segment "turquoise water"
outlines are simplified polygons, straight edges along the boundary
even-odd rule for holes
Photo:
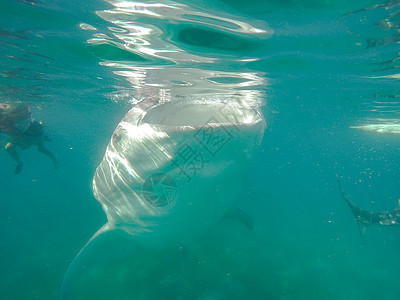
[[[3,102],[24,102],[30,104],[35,118],[44,121],[45,128],[52,141],[46,145],[59,157],[60,167],[54,171],[50,160],[33,149],[20,152],[25,167],[19,175],[13,175],[14,165],[5,152],[1,150],[0,197],[3,204],[0,218],[2,234],[0,258],[1,270],[1,299],[56,299],[63,276],[71,261],[89,239],[106,221],[105,214],[91,193],[91,181],[115,127],[127,111],[139,101],[151,98],[166,100],[189,97],[242,98],[262,106],[267,128],[253,166],[237,200],[238,206],[252,217],[255,226],[251,231],[236,219],[224,220],[186,249],[174,248],[161,251],[142,251],[91,266],[84,276],[78,280],[74,299],[397,299],[400,294],[400,235],[398,227],[371,226],[362,239],[350,210],[342,199],[336,183],[335,170],[341,175],[343,187],[352,200],[365,209],[376,211],[394,209],[399,197],[400,170],[398,160],[399,142],[399,2],[357,1],[232,1],[147,1],[140,3],[117,1],[22,1],[0,0],[0,96]],[[2,146],[8,140],[2,135]]]

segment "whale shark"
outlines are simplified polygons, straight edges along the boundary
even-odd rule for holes
[[[341,184],[340,178],[338,174],[336,174],[337,182],[340,191],[343,198],[351,210],[358,225],[360,233],[363,237],[366,231],[366,227],[370,225],[397,226],[400,226],[400,199],[397,207],[390,211],[386,211],[376,212],[366,210],[361,208],[354,203],[344,191]]]
[[[223,218],[238,217],[245,220],[242,214],[232,213],[231,208],[251,165],[255,150],[262,140],[266,125],[263,115],[259,107],[244,105],[240,101],[229,103],[215,99],[202,98],[190,101],[179,100],[155,103],[151,101],[142,101],[132,108],[119,123],[113,133],[102,160],[97,168],[93,178],[93,195],[101,205],[107,217],[107,223],[98,230],[71,263],[64,277],[58,299],[72,299],[73,290],[80,277],[91,265],[118,257],[122,257],[139,249],[162,249],[172,245],[184,247],[209,230]],[[252,222],[247,222],[250,228]]]

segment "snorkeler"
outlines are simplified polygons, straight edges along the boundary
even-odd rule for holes
[[[46,135],[45,136],[42,122],[32,121],[30,109],[28,105],[22,105],[16,106],[8,104],[0,104],[0,133],[3,132],[11,137],[9,141],[4,148],[17,165],[14,172],[17,174],[22,171],[23,164],[16,149],[18,147],[22,149],[29,149],[31,146],[36,145],[39,152],[41,152],[49,157],[52,161],[55,168],[58,168],[58,162],[56,158],[44,145],[44,141],[50,141]]]
[[[374,212],[368,211],[358,207],[357,205],[353,203],[345,193],[342,188],[339,176],[336,173],[337,181],[342,196],[350,208],[357,222],[361,234],[364,234],[367,226],[372,224],[389,226],[390,225],[400,225],[400,198],[399,201],[398,206],[391,211],[378,212]]]

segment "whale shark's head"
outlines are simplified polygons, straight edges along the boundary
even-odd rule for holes
[[[107,216],[110,228],[120,228],[128,233],[136,236],[138,240],[148,244],[160,244],[170,241],[185,241],[196,237],[218,221],[234,201],[246,174],[256,145],[261,141],[265,128],[265,121],[259,109],[245,106],[239,103],[227,103],[214,100],[174,101],[150,105],[142,102],[129,111],[115,129],[103,159],[96,171],[93,181],[93,191],[96,198],[101,204]]]

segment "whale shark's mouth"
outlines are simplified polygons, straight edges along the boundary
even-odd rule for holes
[[[198,101],[197,103],[182,101],[176,101],[174,102],[167,102],[153,107],[147,110],[142,116],[137,125],[147,124],[156,126],[179,127],[199,128],[205,124],[212,126],[243,125],[256,123],[263,120],[257,110],[244,108],[243,106],[221,102],[202,102]]]

